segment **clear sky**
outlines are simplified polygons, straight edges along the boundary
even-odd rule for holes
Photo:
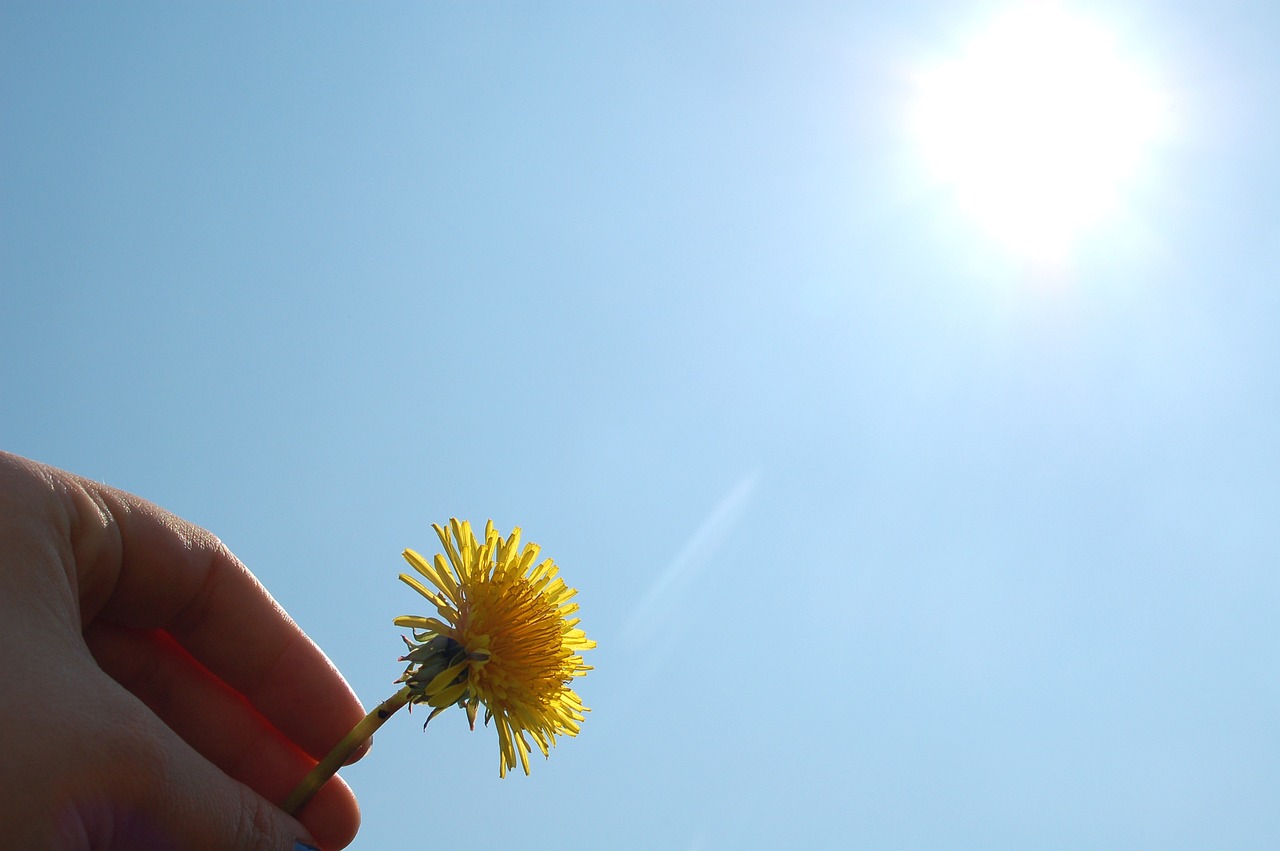
[[[1002,55],[985,40],[1009,15],[1007,4],[911,0],[899,3],[4,4],[0,9],[0,446],[135,492],[213,530],[252,568],[372,705],[393,693],[402,647],[392,617],[423,612],[420,597],[396,580],[405,546],[435,552],[430,524],[453,516],[522,527],[578,588],[596,671],[578,685],[592,711],[581,733],[523,774],[500,781],[493,729],[468,733],[463,713],[393,718],[367,760],[344,773],[361,799],[365,824],[354,848],[917,849],[1280,847],[1280,73],[1280,8],[1271,2],[1069,4],[1058,8],[1105,35],[1067,47],[1062,86],[1094,105],[1129,83],[1086,73],[1117,58],[1148,86],[1153,124],[1133,139],[1114,138],[1147,108],[1133,100],[1086,119],[1030,65],[1057,54],[1025,29],[993,77],[965,57]],[[960,110],[947,121],[919,117],[935,79],[972,81],[935,98]],[[1028,115],[1051,127],[1037,142]]]

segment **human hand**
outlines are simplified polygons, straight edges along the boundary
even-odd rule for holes
[[[213,535],[134,496],[0,451],[0,831],[5,848],[104,849],[185,849],[219,851],[292,851],[298,841],[333,849],[347,846],[359,826],[359,811],[352,791],[338,777],[328,782],[294,820],[276,806],[319,758],[365,715],[359,702],[337,670],[246,569]]]

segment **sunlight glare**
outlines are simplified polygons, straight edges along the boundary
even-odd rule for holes
[[[1119,53],[1114,37],[1097,24],[1045,3],[1017,8],[996,20],[951,60],[937,64],[920,75],[912,128],[932,177],[951,188],[957,203],[985,230],[1017,252],[1043,259],[1060,259],[1083,232],[1117,209],[1126,180],[1140,167],[1164,129],[1165,100],[1137,66]]]

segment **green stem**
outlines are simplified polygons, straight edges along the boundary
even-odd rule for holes
[[[332,777],[358,747],[366,741],[392,715],[409,702],[410,690],[407,686],[383,702],[360,721],[308,774],[289,795],[280,807],[292,816]]]

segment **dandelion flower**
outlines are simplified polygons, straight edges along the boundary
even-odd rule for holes
[[[425,704],[433,709],[427,721],[454,704],[464,707],[473,730],[479,705],[485,706],[485,723],[494,720],[500,747],[500,777],[518,764],[529,774],[530,737],[545,757],[558,735],[575,736],[587,710],[569,685],[590,670],[579,653],[596,646],[578,626],[576,592],[557,577],[558,567],[549,559],[538,562],[539,547],[533,543],[521,547],[519,527],[504,540],[488,521],[483,544],[476,540],[469,523],[451,519],[448,528],[434,526],[449,559],[437,554],[431,564],[415,551],[405,550],[404,557],[435,590],[408,573],[399,577],[434,604],[439,617],[400,616],[394,624],[412,629],[415,641],[404,639],[410,650],[401,660],[411,663],[397,682],[405,685],[372,710],[307,773],[280,805],[287,812],[294,815],[388,719],[406,705]]]
[[[529,774],[530,738],[546,758],[558,735],[576,736],[587,709],[569,685],[590,670],[579,653],[596,646],[578,626],[576,592],[557,576],[558,568],[550,558],[538,562],[540,548],[532,542],[521,547],[519,527],[504,539],[488,521],[483,541],[476,540],[469,523],[451,519],[448,527],[433,526],[447,555],[436,555],[431,563],[411,549],[403,555],[429,586],[410,573],[399,577],[434,605],[439,617],[401,616],[393,623],[413,630],[414,640],[404,639],[410,650],[401,660],[411,663],[399,681],[406,684],[410,704],[424,704],[433,708],[427,722],[453,704],[464,708],[472,729],[480,704],[485,707],[485,724],[493,719],[500,744],[500,777],[518,764]]]

